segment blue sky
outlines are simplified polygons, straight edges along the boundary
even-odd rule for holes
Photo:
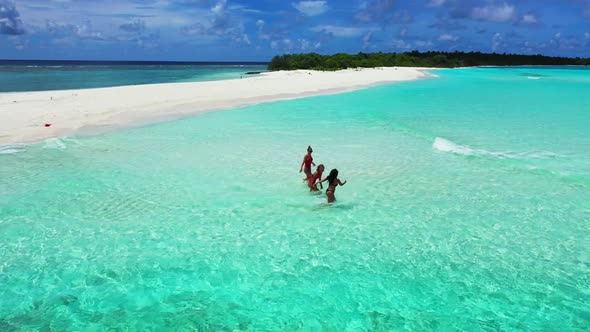
[[[0,59],[42,59],[216,61],[269,61],[275,54],[313,52],[321,54],[371,52],[400,52],[413,50],[476,51],[590,57],[590,0],[387,0],[339,0],[309,1],[263,0],[0,0]]]

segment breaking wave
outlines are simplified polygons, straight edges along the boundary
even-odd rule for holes
[[[3,154],[13,154],[18,153],[23,151],[23,147],[18,145],[1,145],[0,148],[0,155]]]
[[[496,151],[490,151],[483,149],[475,149],[468,146],[457,144],[444,138],[436,137],[432,145],[433,149],[443,152],[448,152],[460,155],[471,156],[480,156],[493,157],[501,159],[552,159],[564,156],[548,151],[526,152],[519,153]]]
[[[44,148],[49,149],[65,150],[69,144],[70,145],[74,144],[77,145],[81,145],[80,142],[74,139],[64,137],[62,138],[51,138],[44,141],[45,143]]]

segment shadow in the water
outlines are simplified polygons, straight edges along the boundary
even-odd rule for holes
[[[332,203],[323,202],[318,205],[316,205],[311,209],[314,210],[334,209],[339,210],[353,210],[356,204],[340,202],[337,201]]]

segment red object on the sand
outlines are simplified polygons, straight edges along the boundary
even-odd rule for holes
[[[43,126],[48,127],[49,127],[53,124],[47,123]]]

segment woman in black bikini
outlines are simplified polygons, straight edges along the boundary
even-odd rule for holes
[[[320,183],[327,181],[328,181],[328,189],[326,190],[326,194],[328,199],[328,203],[332,203],[336,200],[334,195],[336,186],[340,185],[341,186],[345,185],[347,181],[341,182],[338,178],[338,170],[336,169],[332,169],[329,174],[326,178],[320,181]]]

